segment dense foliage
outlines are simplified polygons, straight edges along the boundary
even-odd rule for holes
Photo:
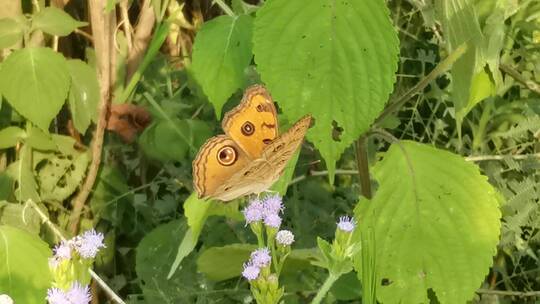
[[[75,279],[91,282],[87,267],[92,268],[91,303],[321,303],[349,302],[360,303],[532,303],[540,294],[540,186],[540,2],[533,0],[161,0],[0,0],[0,295],[10,296],[16,303],[52,303],[51,287],[68,290]],[[246,196],[227,203],[198,199],[192,184],[192,162],[204,141],[221,132],[222,115],[237,105],[245,88],[253,84],[264,84],[277,104],[281,131],[304,115],[310,114],[315,120],[299,153],[293,157],[271,193],[280,193],[284,209],[275,209],[280,224],[247,216],[258,201]],[[80,249],[86,237],[93,237],[100,254],[87,256]],[[61,247],[74,255],[58,268]],[[278,196],[260,195],[262,206]],[[257,267],[247,268],[269,254],[273,255]],[[279,226],[294,233],[282,233],[277,237]]]

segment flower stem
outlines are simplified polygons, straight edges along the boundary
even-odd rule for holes
[[[311,304],[319,304],[325,296],[330,289],[331,287],[334,283],[339,277],[339,275],[334,275],[336,274],[329,273],[329,275],[324,283],[321,287],[313,300],[312,300]]]

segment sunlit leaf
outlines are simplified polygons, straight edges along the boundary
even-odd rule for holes
[[[41,227],[41,219],[35,210],[36,209],[17,203],[8,203],[5,205],[0,207],[0,225],[8,225],[12,227],[18,228],[35,235],[39,234]]]
[[[52,120],[60,110],[67,96],[70,83],[69,74],[66,61],[62,55],[53,51],[49,48],[24,48],[13,53],[3,62],[0,77],[0,90],[12,107],[43,130],[48,130],[49,125]]]
[[[254,48],[255,60],[262,78],[287,117],[293,121],[308,113],[314,116],[315,124],[308,133],[308,138],[318,148],[326,162],[332,180],[336,162],[340,157],[343,151],[368,128],[384,107],[394,83],[398,57],[398,42],[397,35],[390,21],[384,1],[376,0],[351,1],[309,0],[301,1],[276,0],[265,2],[264,6],[258,11],[254,26]]]
[[[478,167],[459,156],[430,146],[408,141],[403,141],[392,145],[382,161],[378,162],[372,170],[379,186],[371,202],[364,201],[356,216],[361,231],[374,230],[377,283],[377,298],[383,303],[428,303],[428,289],[433,289],[440,303],[465,303],[473,298],[475,290],[480,287],[488,272],[497,248],[500,230],[500,213],[496,194],[493,188],[487,181],[487,177],[480,175]]]
[[[0,225],[0,267],[0,290],[2,294],[7,294],[13,299],[15,303],[43,303],[46,295],[46,291],[51,285],[51,278],[48,266],[48,259],[51,255],[51,251],[46,243],[42,241],[39,237],[14,227]]]
[[[83,26],[87,24],[86,22],[81,22],[74,19],[68,14],[62,10],[52,6],[44,8],[39,12],[32,18],[32,27],[35,29],[39,29],[46,33],[53,35],[62,36],[67,36],[77,28]]]
[[[12,46],[16,43],[22,39],[24,32],[24,27],[20,23],[13,19],[9,18],[2,18],[0,21],[0,49],[7,48]]]
[[[11,178],[16,181],[17,185],[16,189],[15,194],[19,202],[25,201],[31,199],[35,202],[39,202],[40,198],[37,190],[38,188],[34,174],[32,163],[32,152],[30,146],[24,145],[21,151],[19,159],[8,166],[7,171]]]
[[[252,45],[251,41],[252,29],[252,18],[246,14],[239,16],[220,16],[209,21],[204,24],[198,33],[193,47],[192,64],[191,68],[196,79],[199,83],[213,105],[217,117],[221,117],[221,109],[229,97],[238,89],[244,85],[245,79],[244,71],[251,61],[252,55]]]
[[[67,62],[71,79],[71,84],[68,99],[74,125],[79,132],[84,134],[91,121],[97,121],[97,108],[99,100],[99,86],[96,73],[96,70],[84,62],[79,60],[68,60]]]
[[[8,148],[13,147],[19,142],[26,136],[26,132],[20,128],[12,126],[11,126],[0,130],[0,149],[4,149]]]

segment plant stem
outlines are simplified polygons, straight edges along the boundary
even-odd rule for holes
[[[329,275],[326,280],[317,293],[315,297],[312,301],[311,304],[319,304],[330,289],[331,287],[339,277],[339,275],[335,275],[331,273],[329,273]]]
[[[231,16],[235,16],[234,12],[231,9],[224,1],[220,0],[214,0],[213,2],[219,6],[227,15]]]
[[[439,76],[451,68],[454,63],[464,54],[467,49],[467,45],[464,43],[457,48],[447,57],[436,66],[431,72],[397,100],[388,106],[379,116],[376,120],[374,124],[379,124],[389,115],[400,109],[410,98],[424,89],[427,85],[433,81]]]
[[[538,94],[540,94],[540,84],[537,83],[532,80],[529,80],[522,76],[521,73],[516,70],[510,66],[505,64],[501,64],[499,67],[502,71],[506,73],[520,83],[524,85],[530,90]]]
[[[372,198],[371,183],[369,169],[367,149],[367,139],[365,135],[362,135],[356,142],[356,156],[357,168],[360,180],[361,188],[362,195],[370,200]]]

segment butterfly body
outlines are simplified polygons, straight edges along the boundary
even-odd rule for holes
[[[311,116],[305,116],[298,121],[286,132],[279,136],[278,132],[277,111],[269,94],[264,87],[257,85],[247,89],[240,104],[225,115],[222,124],[225,134],[210,138],[200,149],[193,163],[193,171],[194,187],[198,194],[199,198],[209,198],[227,201],[250,194],[256,194],[266,191],[282,174],[287,163],[301,144],[306,133],[311,123]]]

